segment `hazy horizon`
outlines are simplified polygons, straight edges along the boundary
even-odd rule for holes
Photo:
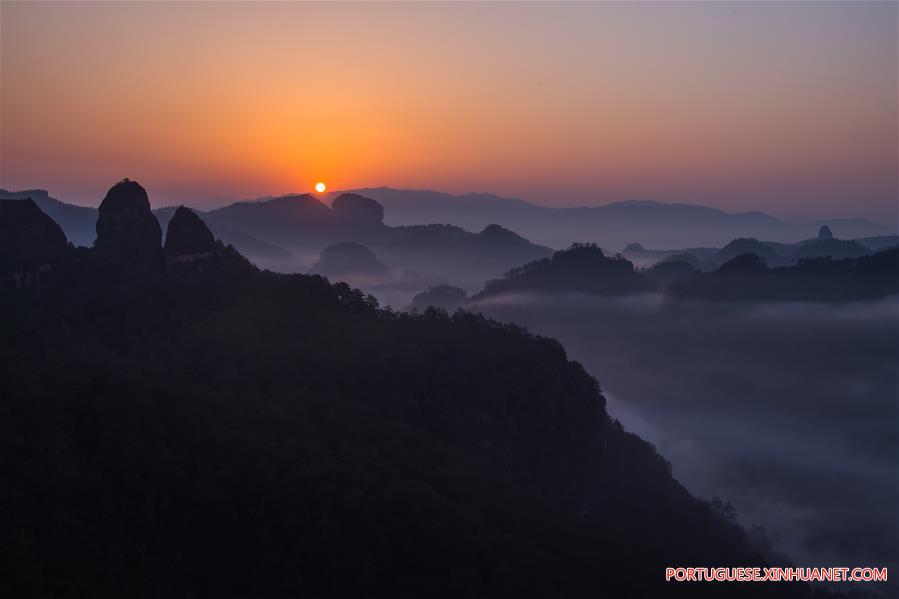
[[[151,197],[150,201],[153,209],[176,207],[182,205],[202,211],[211,210],[239,202],[253,202],[298,195],[309,195],[328,205],[340,194],[380,188],[401,191],[431,192],[459,197],[471,195],[477,196],[490,195],[498,198],[522,201],[537,206],[557,209],[591,207],[599,207],[628,202],[648,202],[664,204],[697,206],[720,210],[729,214],[736,214],[760,212],[787,222],[806,222],[851,219],[866,219],[876,224],[891,227],[899,226],[899,220],[883,220],[850,213],[841,217],[828,217],[812,214],[786,216],[775,211],[757,210],[751,209],[743,210],[720,208],[713,205],[687,201],[674,202],[651,198],[627,198],[592,204],[553,205],[539,201],[481,191],[471,191],[453,192],[430,188],[406,188],[388,185],[372,185],[362,187],[333,190],[329,189],[323,193],[318,193],[313,190],[276,192],[252,195],[248,197],[237,197],[221,196],[179,201],[168,201]],[[19,188],[7,188],[0,186],[10,192],[19,192],[29,190],[42,190],[47,192],[49,196],[65,203],[83,207],[97,208],[107,192],[105,187],[97,197],[78,202],[57,193],[41,185],[30,185]]]
[[[66,202],[96,206],[112,183],[125,175],[144,183],[156,205],[197,204],[215,197],[252,198],[292,190],[301,194],[322,180],[333,190],[382,186],[460,193],[489,193],[549,206],[601,205],[630,199],[705,205],[730,212],[760,211],[787,219],[867,218],[887,225],[899,221],[897,126],[897,5],[891,2],[777,3],[441,3],[32,3],[2,2],[1,186],[10,190],[40,186]]]

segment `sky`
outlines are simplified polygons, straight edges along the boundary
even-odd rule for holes
[[[138,180],[148,189],[153,205],[192,204],[213,197],[245,198],[310,190],[320,180],[333,190],[384,185],[461,193],[490,192],[554,206],[590,205],[633,199],[703,204],[731,211],[759,210],[787,218],[868,217],[887,224],[899,221],[899,122],[897,2],[370,3],[228,2],[4,2],[0,3],[0,186],[7,189],[44,188],[63,201],[97,206],[108,188],[123,176]]]

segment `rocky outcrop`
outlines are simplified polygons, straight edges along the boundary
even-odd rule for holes
[[[61,227],[42,211],[29,197],[22,200],[0,200],[0,277],[16,289],[32,286],[49,267],[60,260],[68,245]]]
[[[333,202],[331,208],[334,215],[342,224],[357,227],[379,227],[383,225],[384,211],[383,206],[375,200],[353,193],[345,193],[336,198]]]
[[[211,256],[216,248],[215,238],[210,230],[202,220],[190,209],[180,206],[175,212],[168,225],[164,249],[167,267],[177,263],[191,263],[203,260]]]
[[[97,238],[94,246],[100,250],[108,250],[124,261],[155,270],[162,269],[161,227],[151,211],[147,194],[144,188],[136,182],[126,178],[112,187],[107,193],[99,208],[99,215],[96,226]]]

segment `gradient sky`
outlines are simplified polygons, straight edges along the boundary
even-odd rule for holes
[[[68,2],[0,2],[0,187],[42,187],[65,201],[96,205],[113,182],[126,176],[143,182],[155,206],[220,196],[247,197],[310,190],[316,180],[325,180],[331,189],[386,185],[458,192],[487,191],[560,207],[636,199],[700,203],[728,210],[761,210],[785,217],[863,216],[896,223],[899,121],[897,6],[896,2],[454,3]]]

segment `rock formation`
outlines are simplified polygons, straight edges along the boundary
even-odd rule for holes
[[[161,227],[151,211],[147,193],[141,185],[126,178],[112,187],[107,193],[99,208],[99,215],[96,226],[97,236],[95,243],[97,249],[110,251],[123,260],[155,270],[162,269]]]
[[[190,209],[180,206],[175,212],[168,225],[164,249],[167,267],[177,263],[190,263],[199,261],[209,257],[214,253],[216,246],[215,238],[204,222]]]

